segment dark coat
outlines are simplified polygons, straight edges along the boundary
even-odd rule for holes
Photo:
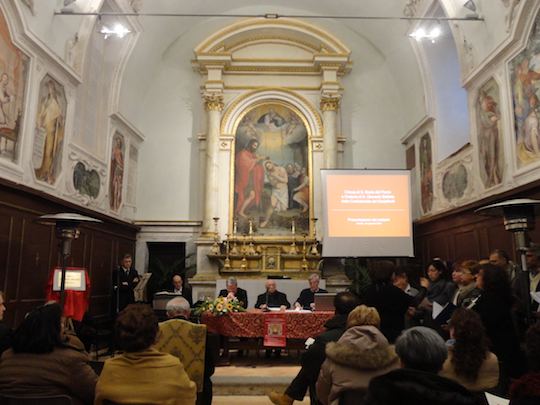
[[[368,306],[375,307],[380,315],[381,321],[380,330],[390,342],[394,342],[405,326],[405,315],[408,309],[412,304],[413,298],[402,290],[390,283],[377,283],[369,286],[365,293],[363,303]]]
[[[286,294],[278,291],[273,292],[275,293],[265,293],[261,294],[257,297],[257,301],[254,308],[260,308],[261,305],[266,304],[270,307],[279,307],[283,305],[287,308],[291,308],[291,304],[288,302]]]
[[[442,306],[446,305],[452,298],[457,287],[452,281],[447,280],[440,278],[434,282],[431,282],[427,290],[427,298],[431,303],[436,302]]]
[[[0,321],[0,355],[11,346],[11,340],[13,332],[3,321]]]
[[[247,308],[248,304],[248,299],[246,290],[245,290],[241,288],[237,288],[237,290],[236,297],[241,305],[245,308]],[[228,293],[227,289],[222,289],[219,294],[218,296],[223,297],[227,297]]]
[[[386,374],[372,379],[369,385],[365,405],[418,405],[422,404],[437,405],[476,405],[477,401],[474,395],[458,383],[433,373],[404,368],[392,371]]]
[[[535,373],[528,373],[513,383],[510,389],[510,405],[536,405],[540,404],[540,372]]]
[[[302,290],[297,300],[295,301],[297,302],[305,309],[311,309],[311,308],[310,304],[314,302],[314,298],[315,294],[310,288],[307,288]],[[323,289],[319,289],[316,293],[327,293],[327,291]]]
[[[139,276],[137,272],[134,268],[130,268],[127,275],[123,268],[119,265],[112,274],[112,284],[114,289],[113,302],[113,312],[116,312],[117,299],[118,301],[118,312],[122,311],[127,305],[135,302],[134,297],[134,288],[138,282]]]
[[[486,331],[486,334],[490,342],[490,350],[497,356],[503,367],[513,379],[522,375],[525,371],[525,367],[526,361],[524,353],[521,351],[519,341],[511,314],[511,309],[512,303],[507,303],[494,293],[482,293],[472,308],[479,314]]]

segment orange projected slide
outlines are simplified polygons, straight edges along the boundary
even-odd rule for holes
[[[409,201],[409,182],[407,176],[390,174],[382,175],[327,175],[327,183],[328,231],[330,237],[411,237],[411,223]]]

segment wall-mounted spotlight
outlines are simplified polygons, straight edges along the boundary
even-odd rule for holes
[[[107,39],[112,36],[117,36],[118,38],[122,38],[131,32],[129,29],[120,23],[116,23],[112,28],[107,27],[106,25],[102,25],[101,30],[100,28],[100,33],[103,34],[105,39]]]
[[[441,28],[438,25],[434,27],[431,30],[427,31],[423,28],[419,28],[412,32],[412,33],[408,35],[418,41],[424,40],[425,39],[430,40],[433,44],[437,38],[441,36],[442,32]]]

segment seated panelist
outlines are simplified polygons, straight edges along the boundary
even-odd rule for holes
[[[265,282],[266,292],[258,296],[255,308],[259,308],[263,310],[270,308],[279,308],[283,310],[289,308],[291,306],[287,299],[286,294],[281,292],[277,291],[276,284],[275,280],[269,279]]]
[[[226,289],[221,290],[218,296],[223,297],[227,297],[228,299],[232,299],[236,298],[242,307],[247,308],[248,302],[247,294],[246,290],[242,289],[243,288],[238,288],[237,281],[236,277],[229,277],[226,282]]]
[[[168,292],[183,296],[187,300],[191,306],[193,305],[192,296],[192,292],[191,288],[187,286],[183,286],[183,280],[181,276],[176,273],[172,278],[171,284],[171,288],[167,290]]]
[[[319,288],[320,276],[314,273],[309,276],[309,288],[303,289],[300,294],[294,305],[296,309],[303,309],[314,310],[314,297],[315,293],[327,293],[327,291]]]

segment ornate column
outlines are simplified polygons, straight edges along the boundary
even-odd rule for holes
[[[321,97],[320,106],[323,117],[323,122],[324,132],[323,136],[324,158],[324,168],[328,169],[337,168],[337,151],[338,147],[337,140],[337,130],[336,126],[337,120],[337,112],[339,105],[340,97],[337,95],[324,95]]]
[[[217,205],[218,201],[219,181],[218,177],[219,165],[218,161],[221,115],[223,108],[223,97],[220,93],[212,92],[203,95],[207,116],[206,162],[206,175],[204,205],[203,230],[203,234],[206,235],[213,233],[213,217],[217,216],[218,210]]]

